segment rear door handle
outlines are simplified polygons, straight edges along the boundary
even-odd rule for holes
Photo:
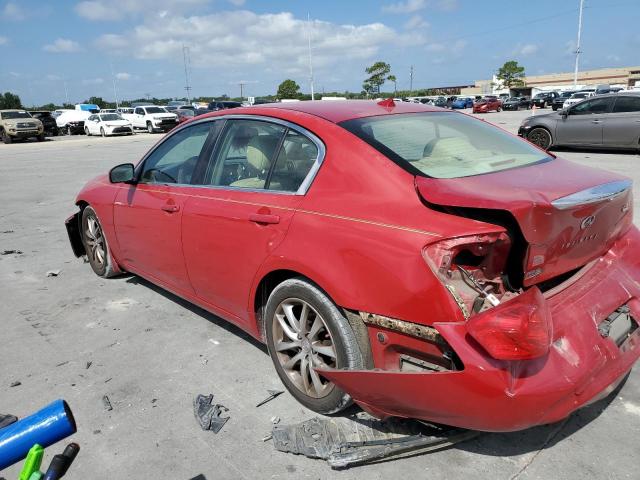
[[[164,211],[170,213],[174,213],[179,211],[180,209],[179,205],[173,204],[165,204],[160,208]]]
[[[249,221],[254,222],[260,224],[277,224],[280,222],[280,218],[278,215],[253,213],[249,215]]]

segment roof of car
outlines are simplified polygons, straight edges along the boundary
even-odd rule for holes
[[[395,102],[393,106],[384,106],[373,100],[350,100],[328,101],[317,100],[319,101],[308,101],[262,104],[258,107],[242,107],[233,109],[233,113],[227,111],[223,114],[257,114],[256,109],[263,111],[267,109],[296,111],[320,117],[335,123],[353,119],[374,116],[407,113],[434,112],[446,111],[440,108],[412,102]]]

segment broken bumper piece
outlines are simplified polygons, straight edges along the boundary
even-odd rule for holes
[[[385,370],[317,370],[349,394],[362,408],[380,418],[393,416],[418,419],[480,431],[515,431],[538,425],[560,421],[582,406],[605,397],[621,383],[640,355],[640,255],[640,233],[633,227],[602,257],[576,275],[571,284],[561,289],[546,292],[545,297],[551,311],[553,326],[553,342],[547,354],[534,360],[506,361],[492,359],[468,334],[465,322],[443,323],[434,325],[463,362],[464,368],[459,371],[427,372],[405,372]],[[623,336],[612,336],[607,325],[601,325],[627,311],[632,320],[631,327]]]
[[[325,459],[332,468],[346,468],[355,465],[402,457],[441,449],[476,436],[478,432],[459,429],[424,425],[417,422],[394,419],[386,422],[369,418],[365,414],[350,418],[314,418],[295,425],[278,425],[273,428],[272,433],[275,448],[280,451],[304,455],[311,458]]]

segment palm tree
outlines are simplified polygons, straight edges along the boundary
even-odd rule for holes
[[[387,78],[387,80],[393,82],[394,84],[394,96],[396,96],[397,92],[397,79],[395,75],[389,75]]]

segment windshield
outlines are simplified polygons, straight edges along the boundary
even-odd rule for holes
[[[192,117],[196,114],[195,113],[193,110],[188,109],[182,109],[177,111],[180,116],[190,117]]]
[[[437,178],[456,178],[496,172],[508,169],[532,164],[551,159],[543,151],[497,128],[465,115],[453,113],[428,112],[428,113],[389,115],[361,118],[342,122],[340,125],[366,142],[410,172],[419,175]]]
[[[574,94],[571,92],[563,92],[561,95],[562,98],[568,98],[572,96]]]
[[[163,108],[159,107],[145,107],[147,113],[166,113],[166,112]]]
[[[122,116],[121,118],[120,115],[116,114],[103,114],[105,115],[100,115],[101,120],[104,121],[111,121],[122,120]]]
[[[573,94],[570,98],[586,98],[587,96],[587,94],[585,93],[575,93],[577,94]]]
[[[32,118],[30,114],[24,111],[11,111],[9,112],[2,112],[1,117],[3,119],[17,119],[28,118]]]

